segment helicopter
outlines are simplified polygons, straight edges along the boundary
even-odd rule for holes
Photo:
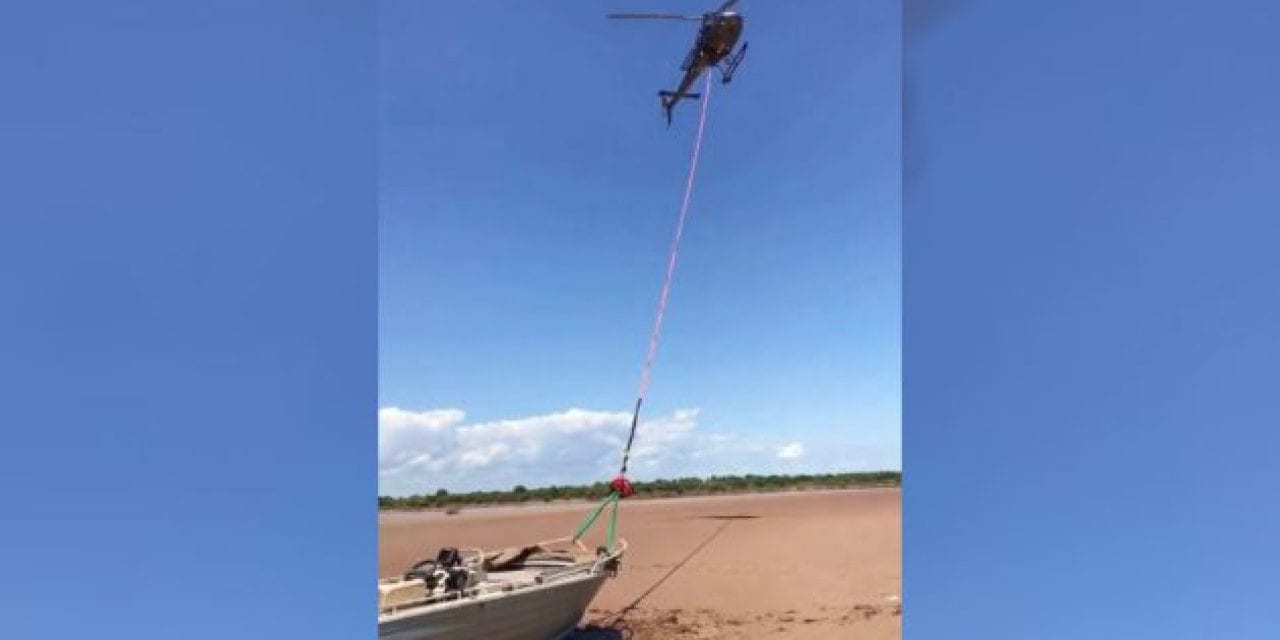
[[[746,41],[735,53],[733,49],[741,35],[744,23],[742,15],[731,10],[740,0],[726,0],[718,9],[699,16],[687,16],[676,14],[648,13],[620,13],[608,14],[608,19],[650,19],[696,21],[701,23],[696,40],[681,66],[684,75],[675,91],[660,91],[659,94],[669,127],[672,120],[672,112],[675,106],[682,98],[699,99],[701,94],[688,92],[691,86],[703,72],[712,67],[721,70],[722,84],[728,84],[742,61],[747,49]]]

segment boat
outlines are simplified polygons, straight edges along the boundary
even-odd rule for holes
[[[615,575],[627,546],[625,539],[592,553],[578,539],[566,537],[523,547],[489,552],[479,549],[444,548],[432,559],[418,562],[402,575],[379,580],[378,638],[385,640],[558,640],[572,633],[606,579]]]

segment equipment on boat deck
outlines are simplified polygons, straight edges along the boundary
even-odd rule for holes
[[[384,640],[548,640],[562,637],[574,629],[605,580],[613,575],[628,544],[619,539],[611,551],[592,553],[582,544],[563,538],[523,547],[489,552],[478,549],[443,548],[435,558],[416,563],[401,576],[379,580],[379,639]]]

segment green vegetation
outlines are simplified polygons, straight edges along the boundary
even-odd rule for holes
[[[675,479],[632,482],[638,498],[647,498],[797,490],[901,486],[901,473],[896,471],[802,475],[777,475],[713,476],[705,479],[693,477]],[[473,505],[510,504],[564,500],[598,500],[610,493],[606,482],[598,482],[591,485],[571,486],[554,486],[530,489],[520,484],[509,491],[488,491],[452,494],[443,489],[437,490],[434,495],[426,494],[403,497],[379,496],[378,502],[379,509],[433,509]]]

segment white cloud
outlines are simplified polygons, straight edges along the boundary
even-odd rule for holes
[[[415,412],[392,406],[379,410],[379,460],[380,492],[393,491],[422,492],[434,487],[468,485],[500,486],[509,479],[525,484],[577,483],[605,479],[616,470],[631,418],[631,413],[595,411],[576,408],[550,414],[466,424],[464,411],[451,409]],[[640,422],[630,460],[652,467],[680,453],[695,429],[698,410],[684,409]]]
[[[440,439],[441,435],[464,420],[466,413],[457,409],[446,409],[418,412],[409,411],[395,407],[387,407],[379,410],[378,466],[380,475],[418,468],[430,468],[436,465],[440,451],[434,446]]]
[[[783,460],[791,460],[801,458],[804,454],[804,447],[802,443],[794,442],[785,445],[777,449],[776,458]]]
[[[590,410],[578,408],[531,416],[468,423],[466,412],[459,409],[411,410],[388,406],[379,410],[379,495],[429,494],[442,487],[454,491],[509,488],[519,483],[530,487],[557,484],[580,484],[607,480],[617,472],[632,413]],[[805,467],[834,471],[892,468],[878,460],[886,456],[855,442],[819,447],[809,453],[802,442],[781,440],[766,432],[742,432],[720,425],[700,426],[703,416],[698,409],[682,409],[646,418],[642,416],[631,455],[630,472],[642,479],[795,471],[792,462],[803,459]]]
[[[465,412],[458,409],[448,409],[419,412],[408,411],[397,407],[387,407],[379,410],[379,427],[387,429],[422,429],[428,431],[437,431],[462,421],[465,417]]]

